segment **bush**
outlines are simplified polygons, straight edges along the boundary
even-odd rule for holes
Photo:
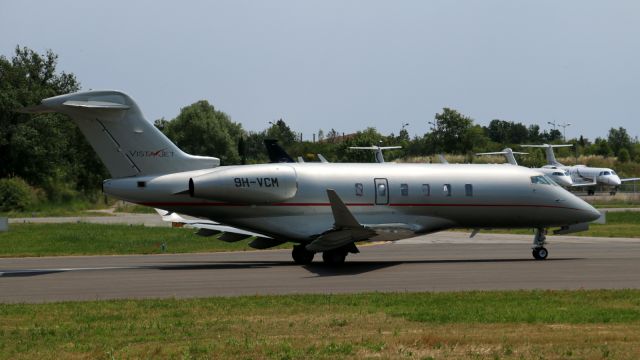
[[[0,211],[4,212],[13,210],[20,211],[24,211],[36,202],[36,190],[33,188],[22,179],[18,177],[14,177],[12,178],[6,178],[0,179]]]
[[[620,150],[618,154],[618,161],[624,163],[629,162],[630,160],[630,156],[629,151],[625,148],[624,148]]]

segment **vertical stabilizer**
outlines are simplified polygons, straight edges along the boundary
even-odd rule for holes
[[[163,174],[217,167],[220,163],[219,158],[189,155],[183,152],[152,124],[145,119],[136,103],[125,93],[117,91],[88,91],[63,95],[44,99],[40,105],[22,109],[26,113],[57,112],[70,116],[80,129],[114,178],[155,174]]]
[[[520,145],[523,147],[527,147],[544,148],[545,150],[546,158],[548,166],[549,165],[560,166],[565,166],[556,160],[553,148],[560,147],[570,147],[574,145],[570,144],[543,144],[541,145]]]

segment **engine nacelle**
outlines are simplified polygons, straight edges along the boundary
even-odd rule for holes
[[[189,179],[189,193],[191,197],[237,203],[269,203],[280,202],[290,199],[295,196],[297,190],[296,173],[292,167],[273,164],[265,164],[264,166],[234,167],[223,169]]]

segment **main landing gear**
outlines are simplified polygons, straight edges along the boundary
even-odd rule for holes
[[[546,236],[547,230],[543,228],[536,228],[535,233],[532,249],[532,253],[533,257],[537,260],[545,260],[548,255],[548,250],[544,246],[546,243]]]
[[[359,251],[353,242],[352,244],[338,248],[324,251],[322,253],[323,264],[335,266],[344,264],[346,257],[349,253],[358,253]],[[292,256],[295,263],[301,265],[307,265],[312,263],[315,253],[315,252],[307,250],[304,244],[299,245],[294,245],[292,252]]]
[[[301,265],[306,265],[310,264],[313,260],[315,253],[306,249],[304,244],[300,245],[294,245],[292,252],[292,256],[295,263]]]

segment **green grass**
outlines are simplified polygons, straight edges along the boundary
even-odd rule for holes
[[[162,253],[161,244],[166,244],[166,252],[173,253],[223,251],[234,251],[251,249],[248,245],[249,240],[232,243],[221,242],[214,237],[202,237],[194,234],[195,230],[184,228],[153,227],[121,225],[111,225],[79,223],[75,224],[10,224],[10,232],[0,233],[0,257],[39,256],[74,255],[139,254]]]
[[[151,227],[122,225],[108,225],[79,223],[77,224],[10,224],[10,232],[0,233],[0,257],[39,256],[75,255],[144,254],[162,253],[161,243],[166,245],[165,252],[172,253],[230,251],[250,250],[249,239],[234,243],[226,243],[218,240],[214,237],[201,237],[194,234],[195,230],[184,228]],[[609,212],[607,216],[607,225],[592,224],[589,231],[572,234],[579,236],[618,237],[640,237],[640,212]],[[496,230],[483,232],[501,233],[532,234],[532,230]],[[283,244],[280,248],[289,248],[292,244]]]
[[[360,294],[339,295],[250,296],[227,298],[144,300],[131,300],[0,305],[0,358],[242,358],[290,359],[377,358],[460,358],[464,359],[537,358],[635,358],[640,350],[640,290],[607,290],[603,291],[546,291]]]
[[[51,217],[74,216],[110,216],[110,214],[92,212],[88,212],[88,210],[92,210],[105,209],[109,207],[111,202],[105,203],[102,201],[95,202],[79,199],[61,203],[43,202],[35,205],[29,209],[24,211],[20,211],[0,212],[0,216],[12,218],[27,217]]]

